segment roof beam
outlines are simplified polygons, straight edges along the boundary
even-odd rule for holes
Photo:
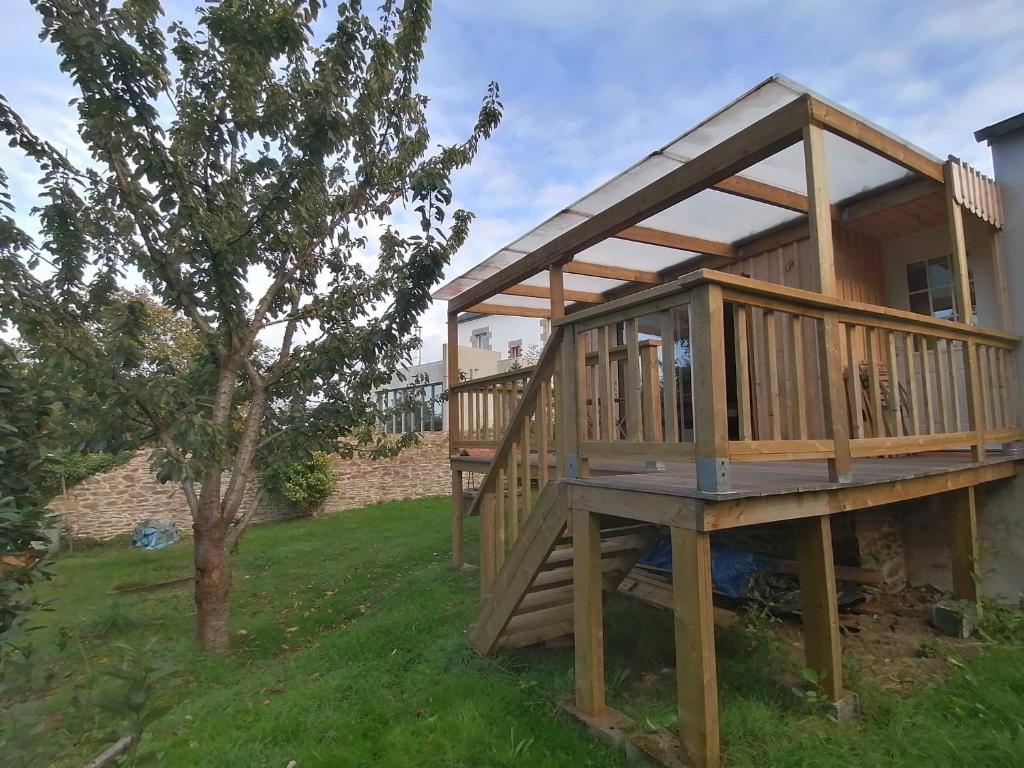
[[[731,244],[639,226],[631,226],[614,235],[615,238],[624,240],[714,256],[733,257],[736,252]]]
[[[652,272],[620,267],[609,266],[581,261],[573,261],[563,264],[563,272],[568,273],[648,284],[659,284],[661,280],[656,272]]]
[[[470,312],[488,315],[503,315],[524,317],[545,318],[550,318],[551,314],[550,309],[504,305],[491,303],[481,303],[465,308],[460,311]]]
[[[680,202],[799,141],[803,125],[809,121],[809,97],[802,96],[715,145],[691,160],[538,248],[528,255],[468,289],[449,303],[450,309],[455,310],[471,306],[557,262],[564,263],[583,250]]]
[[[942,187],[929,179],[917,179],[910,182],[893,187],[879,193],[857,199],[841,205],[840,220],[844,222],[850,222],[901,205],[927,197],[941,191]]]
[[[833,106],[807,95],[812,121],[829,131],[894,162],[909,170],[941,183],[944,179],[942,163],[907,144]]]
[[[508,295],[536,298],[551,299],[551,293],[548,287],[520,284],[503,289],[502,293]],[[564,299],[568,301],[596,304],[601,303],[605,300],[602,293],[572,290],[566,289],[563,293]]]

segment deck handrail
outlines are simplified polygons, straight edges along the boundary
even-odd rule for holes
[[[493,509],[480,509],[484,505],[492,506],[497,495],[504,497],[505,488],[498,488],[499,480],[510,460],[513,447],[519,444],[522,452],[522,471],[529,472],[529,445],[524,443],[524,436],[528,439],[528,421],[534,414],[543,398],[542,393],[554,372],[564,332],[562,328],[555,328],[552,333],[534,369],[531,377],[511,416],[477,492],[467,513],[471,516],[477,514],[481,516],[481,588],[487,591],[500,564],[499,559],[503,553],[496,553],[492,548],[498,546],[499,535],[494,531],[495,517]],[[524,479],[524,501],[529,512],[530,480],[528,474]],[[546,449],[538,455],[538,465],[542,464],[546,470]],[[518,491],[512,487],[512,505],[516,504]],[[541,471],[540,480],[546,478],[546,471]],[[506,546],[511,546],[513,540],[505,540]],[[504,520],[498,520],[498,525],[504,525]]]
[[[450,386],[448,390],[455,391],[459,391],[476,388],[485,385],[504,383],[527,378],[532,376],[535,366],[523,366],[523,367],[512,369],[504,373],[492,374],[462,381]]]

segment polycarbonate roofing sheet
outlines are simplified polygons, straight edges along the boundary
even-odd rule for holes
[[[789,79],[775,75],[659,150],[654,152],[435,292],[434,298],[450,299],[618,202],[800,96],[809,94],[838,110],[850,113]],[[649,218],[643,226],[720,242],[732,243],[801,218],[801,213],[707,189]],[[837,202],[912,175],[904,168],[836,135],[825,132],[830,202]],[[576,255],[578,261],[657,272],[695,258],[693,253],[611,239]],[[795,144],[744,170],[741,176],[805,195],[806,182],[802,142]],[[565,273],[566,289],[595,290],[577,286],[581,277]],[[902,141],[858,116],[860,121]]]

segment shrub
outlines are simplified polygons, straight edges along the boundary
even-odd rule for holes
[[[308,510],[316,509],[326,502],[335,487],[335,479],[327,454],[320,452],[313,454],[308,461],[292,463],[268,470],[263,476],[263,483],[267,491],[304,507]]]
[[[70,487],[93,475],[124,463],[132,456],[130,452],[118,453],[85,453],[67,449],[59,449],[51,454],[48,461],[40,472],[40,490],[48,499],[60,494],[64,487]]]

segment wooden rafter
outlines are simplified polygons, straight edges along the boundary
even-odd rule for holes
[[[566,262],[562,267],[563,272],[588,276],[632,282],[651,285],[662,283],[659,273],[620,267],[610,266],[581,261]]]
[[[536,298],[551,299],[551,291],[548,287],[520,284],[504,289],[502,293],[508,295]],[[573,290],[563,290],[563,299],[569,301],[594,304],[605,301],[603,294],[599,292],[593,292]]]
[[[914,172],[942,183],[944,179],[942,163],[907,144],[831,105],[812,97],[807,97],[812,122],[827,130],[888,159]]]
[[[631,226],[613,236],[618,239],[714,256],[735,257],[735,250],[731,244],[639,226]]]
[[[545,318],[546,319],[551,317],[551,309],[534,307],[526,307],[488,303],[481,303],[466,308],[461,311],[492,315],[503,315],[525,317]]]
[[[680,202],[799,141],[802,127],[809,119],[809,98],[805,96],[796,99],[712,147],[692,160],[656,180],[538,248],[528,255],[468,289],[449,303],[453,309],[464,309],[500,292],[554,263],[564,263],[583,250]]]

